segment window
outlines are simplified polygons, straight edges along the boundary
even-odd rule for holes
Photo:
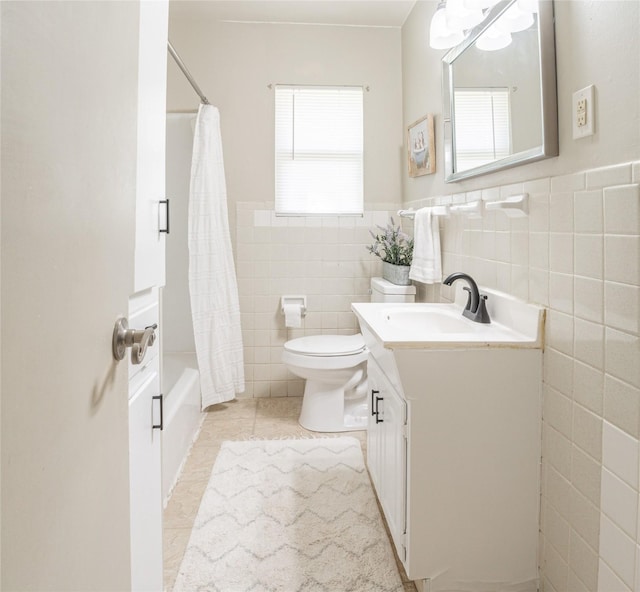
[[[357,87],[277,86],[275,92],[275,208],[276,215],[361,215],[363,211],[363,88]]]
[[[508,88],[491,88],[487,89],[456,89],[454,93],[456,119],[455,144],[457,168],[456,172],[471,169],[507,156],[511,154],[510,102]]]

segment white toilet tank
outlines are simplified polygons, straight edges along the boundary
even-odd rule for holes
[[[415,300],[416,289],[414,285],[397,285],[379,277],[373,277],[371,280],[371,302],[388,302],[413,303]]]

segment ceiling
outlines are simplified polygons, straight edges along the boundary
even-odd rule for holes
[[[231,21],[277,23],[296,23],[359,26],[401,27],[417,0],[170,0],[170,18],[207,19]]]

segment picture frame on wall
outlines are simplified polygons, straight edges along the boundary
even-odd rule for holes
[[[435,173],[436,168],[435,161],[434,120],[433,115],[429,114],[409,125],[407,129],[407,145],[408,167],[409,177],[415,177]]]

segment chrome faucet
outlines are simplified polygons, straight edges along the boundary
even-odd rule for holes
[[[462,288],[469,293],[468,299],[464,310],[462,315],[475,322],[487,324],[491,322],[489,315],[486,309],[486,305],[487,295],[479,293],[478,287],[474,279],[467,274],[460,272],[455,272],[447,277],[442,283],[450,286],[458,279],[463,279],[468,283],[469,287]]]

